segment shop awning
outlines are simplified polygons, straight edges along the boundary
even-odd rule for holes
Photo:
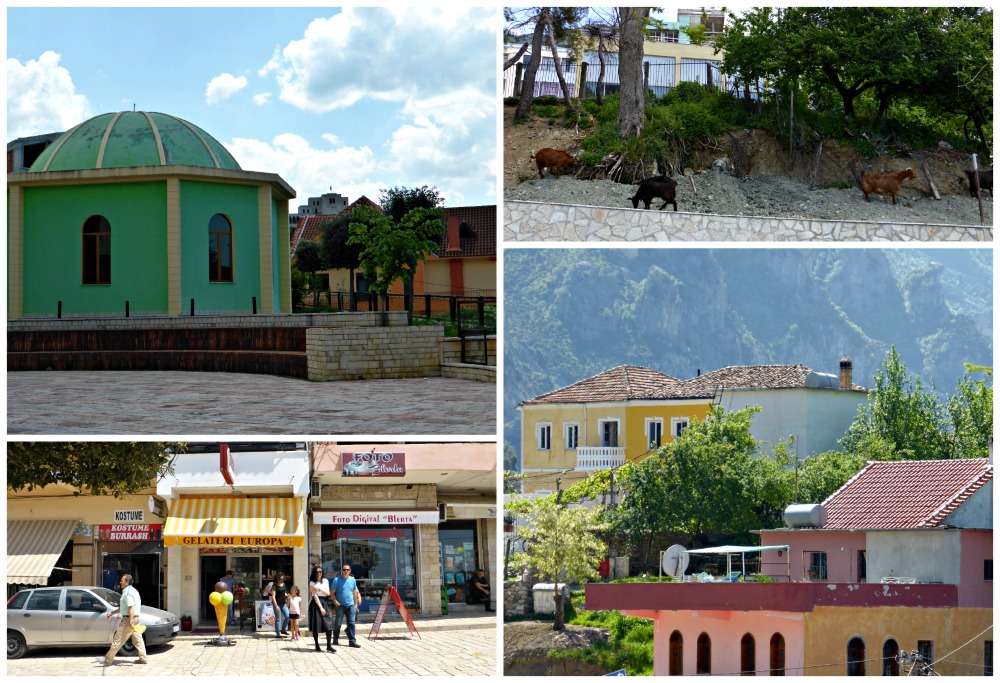
[[[7,582],[19,584],[45,584],[70,539],[78,523],[76,520],[15,520],[7,522]]]
[[[287,497],[260,498],[207,497],[203,498],[181,498],[171,503],[163,534],[165,545],[260,547],[279,546],[305,547],[305,529],[303,499]]]

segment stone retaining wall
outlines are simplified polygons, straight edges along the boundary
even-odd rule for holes
[[[992,225],[984,226],[846,221],[738,216],[583,206],[516,201],[504,201],[504,241],[739,241],[762,242],[797,241],[862,241],[991,242],[993,238]]]
[[[441,363],[441,376],[449,378],[464,379],[472,381],[477,381],[489,383],[496,383],[496,366],[489,366],[455,363]]]
[[[533,605],[532,590],[530,586],[522,581],[519,580],[515,581],[505,581],[503,586],[504,616],[521,615],[530,615],[533,611]]]
[[[311,328],[306,331],[306,347],[308,359],[308,379],[316,381],[428,377],[441,375],[440,346],[443,328],[436,326],[389,328],[382,327],[337,329],[333,328]]]
[[[461,340],[456,337],[448,337],[442,341],[442,363],[461,363]],[[466,339],[466,359],[481,359],[483,354],[482,343],[482,338],[477,339],[471,337]],[[487,336],[487,365],[496,366],[496,335]]]

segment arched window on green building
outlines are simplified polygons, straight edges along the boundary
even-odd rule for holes
[[[209,223],[209,282],[233,282],[232,243],[232,226],[228,218],[222,214],[214,214]]]
[[[83,285],[104,284],[111,284],[111,229],[109,221],[105,217],[98,215],[93,215],[86,220],[83,226],[82,237],[82,281]]]

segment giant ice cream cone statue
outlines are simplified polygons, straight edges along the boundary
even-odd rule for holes
[[[209,602],[214,606],[217,619],[217,623],[220,635],[219,643],[225,642],[225,635],[229,605],[233,602],[233,594],[227,590],[228,586],[224,582],[220,581],[215,585],[215,589],[209,596]]]

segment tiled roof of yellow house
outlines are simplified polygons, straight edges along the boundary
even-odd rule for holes
[[[522,405],[553,403],[614,402],[649,398],[663,391],[665,386],[678,383],[677,379],[646,367],[631,365],[621,365],[570,385],[522,402]]]
[[[718,391],[757,389],[814,388],[839,389],[839,378],[833,375],[820,373],[802,365],[792,365],[771,365],[731,366],[686,380],[680,380],[648,368],[631,365],[622,365],[584,380],[522,402],[522,405],[557,403],[609,402],[643,399],[685,399],[712,398]],[[865,388],[852,383],[851,391],[867,392]]]

